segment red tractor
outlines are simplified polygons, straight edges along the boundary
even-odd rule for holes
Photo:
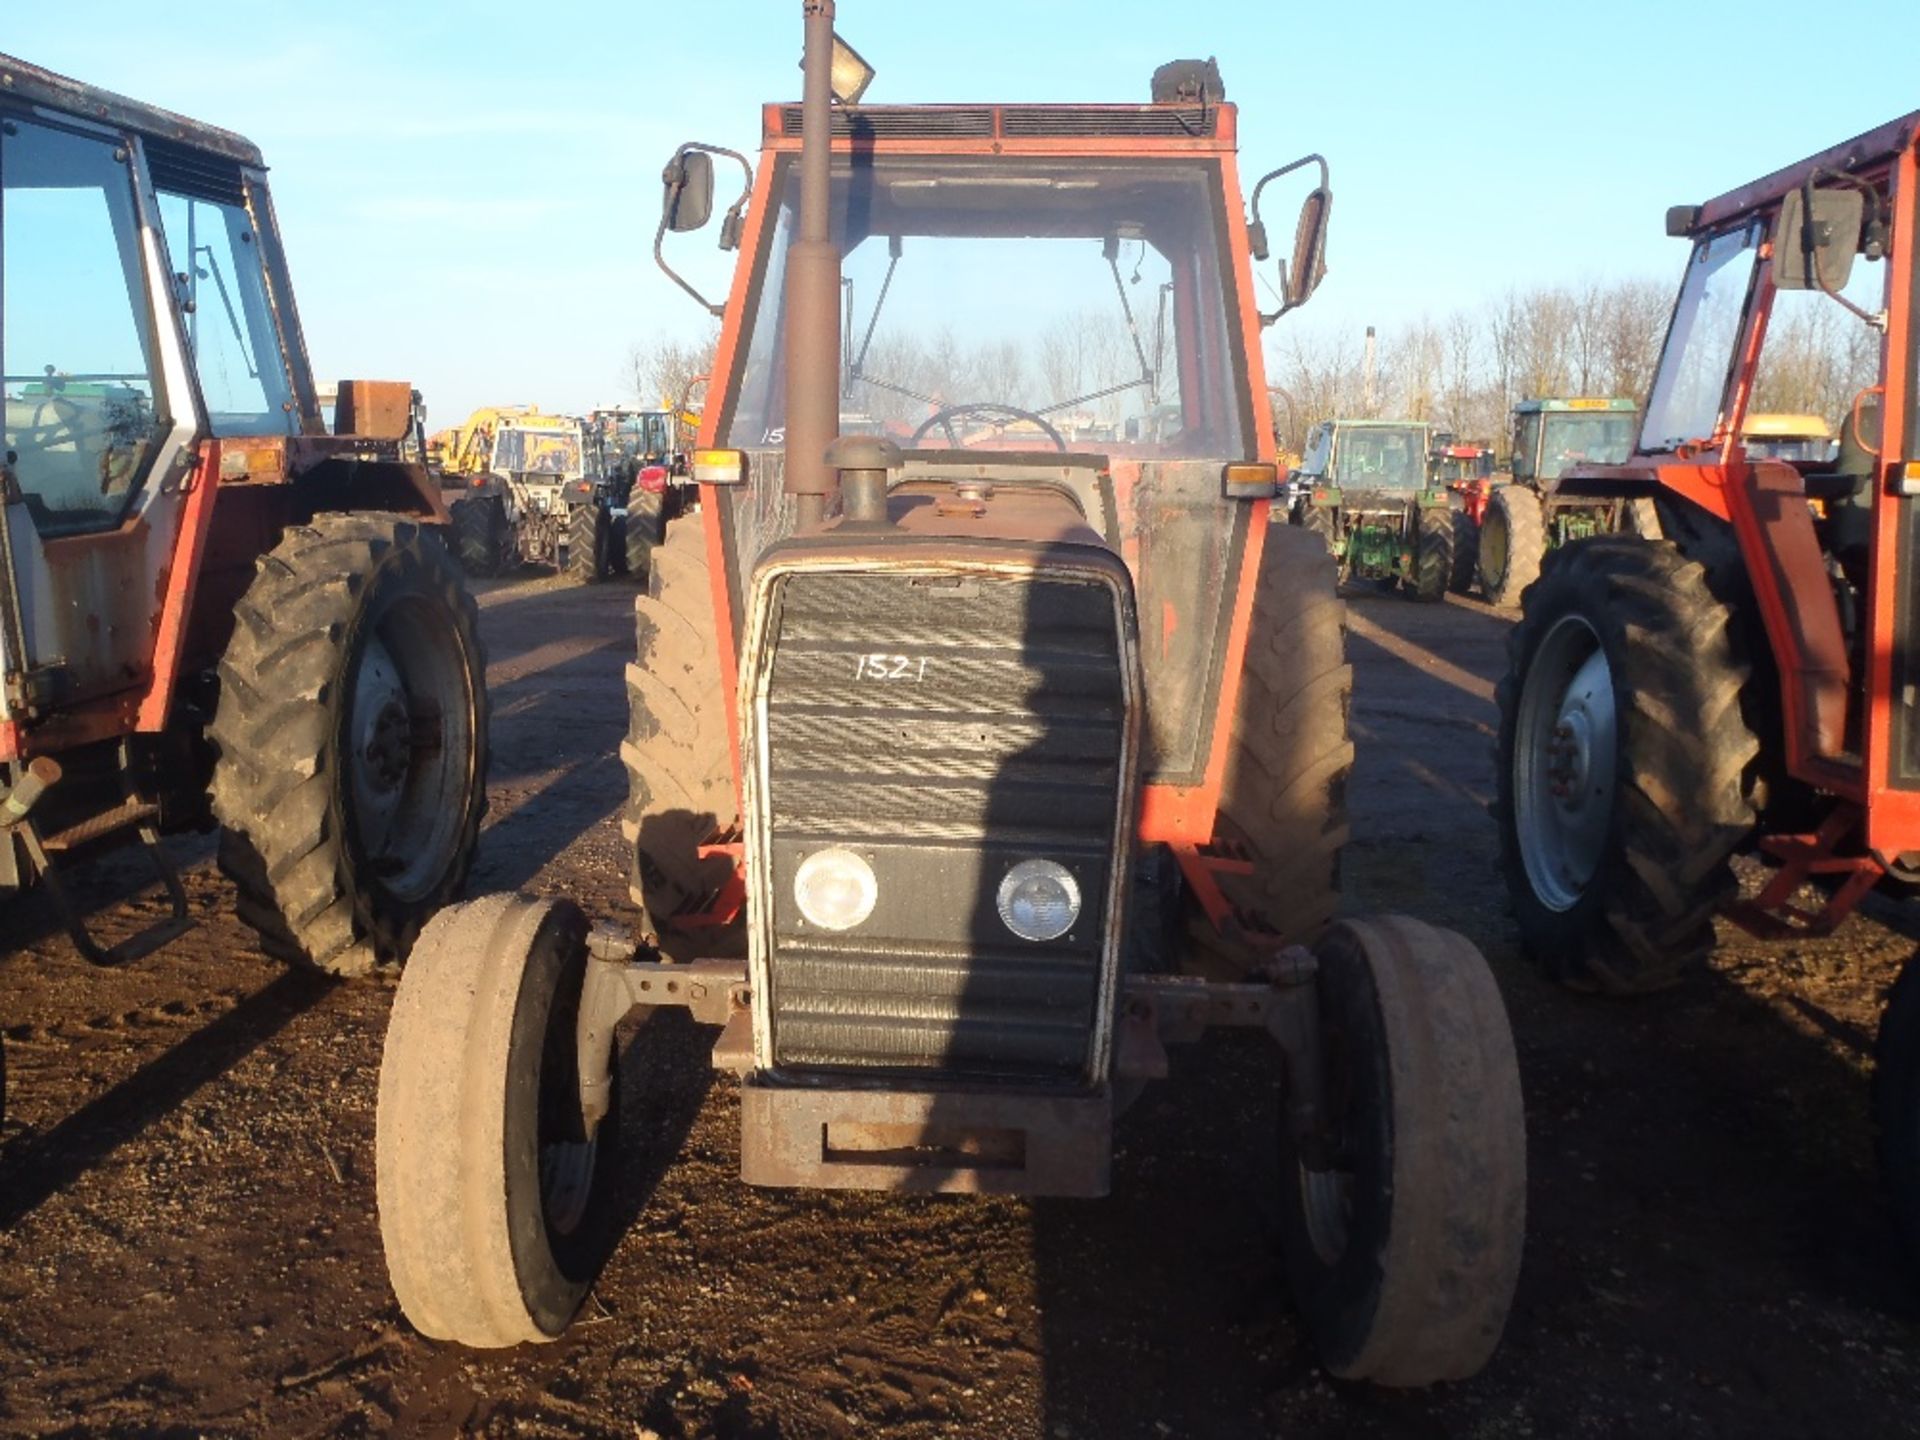
[[[291,962],[341,974],[404,958],[422,925],[464,882],[484,804],[487,711],[475,610],[439,538],[448,516],[426,468],[413,391],[404,382],[342,382],[331,431],[322,419],[259,151],[245,139],[0,56],[0,385],[5,445],[0,457],[0,897],[43,882],[85,957],[109,965],[150,950],[190,924],[184,891],[160,840],[164,832],[221,827],[219,858],[266,950]],[[141,844],[173,901],[161,925],[111,945],[92,937],[65,877],[97,852],[129,841]]]
[[[381,1234],[402,1309],[424,1333],[484,1346],[555,1337],[580,1305],[619,1208],[603,1152],[620,1134],[621,1020],[668,1006],[720,1027],[713,1063],[741,1075],[742,1178],[755,1185],[1098,1196],[1108,1191],[1114,1117],[1168,1066],[1167,1047],[1224,1024],[1262,1030],[1277,1043],[1285,1094],[1276,1202],[1295,1297],[1330,1369],[1392,1385],[1472,1374],[1496,1347],[1518,1271],[1526,1190],[1521,1095],[1503,1002],[1483,958],[1461,937],[1408,918],[1336,919],[1350,744],[1343,611],[1324,542],[1272,516],[1279,475],[1262,367],[1254,264],[1269,253],[1260,197],[1287,173],[1315,174],[1279,284],[1286,311],[1318,284],[1330,191],[1318,156],[1263,175],[1243,209],[1235,114],[1212,62],[1164,66],[1147,104],[830,105],[830,4],[809,0],[805,103],[766,106],[761,160],[719,230],[740,253],[695,457],[700,522],[669,527],[638,612],[627,764],[641,943],[589,924],[571,903],[495,896],[446,911],[423,938],[400,986],[381,1075],[377,1152]],[[713,151],[687,145],[669,163],[661,235],[699,230],[712,212]]]
[[[1570,466],[1557,492],[1593,504],[1656,507],[1659,533],[1596,535],[1555,549],[1525,598],[1500,696],[1498,817],[1508,882],[1525,944],[1547,971],[1572,985],[1624,994],[1678,982],[1713,946],[1717,913],[1764,937],[1828,933],[1880,882],[1920,880],[1920,614],[1913,605],[1920,517],[1920,114],[1907,116],[1710,201],[1669,211],[1668,233],[1689,241],[1690,257],[1634,451],[1622,464]],[[1881,1022],[1876,1105],[1887,1169],[1908,1234],[1920,1241],[1920,969],[1909,966]],[[1780,454],[1749,422],[1756,414],[1811,411],[1841,442]],[[1775,867],[1760,892],[1742,899],[1729,861],[1747,851]],[[1810,354],[1804,335],[1831,337]]]

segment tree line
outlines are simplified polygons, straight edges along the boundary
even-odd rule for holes
[[[1512,406],[1526,398],[1581,396],[1625,397],[1644,403],[1663,345],[1673,300],[1670,280],[1630,279],[1515,290],[1480,305],[1378,331],[1370,365],[1365,335],[1352,327],[1337,329],[1303,318],[1269,335],[1266,368],[1276,436],[1281,450],[1299,453],[1313,424],[1330,418],[1404,418],[1429,422],[1506,455]],[[965,342],[950,333],[877,336],[865,358],[865,373],[899,388],[855,383],[843,405],[880,421],[918,423],[930,407],[901,391],[955,401],[1006,400],[1035,408],[1056,404],[1140,374],[1139,351],[1116,316],[1089,311],[1059,316],[1028,340]],[[1810,412],[1837,424],[1877,373],[1880,335],[1821,294],[1791,294],[1777,300],[1750,412]],[[659,339],[632,347],[628,382],[637,399],[650,406],[681,397],[691,379],[710,370],[717,335],[697,340]],[[1107,422],[1152,400],[1139,392],[1091,401],[1086,410]],[[1151,333],[1139,337],[1154,370],[1166,363]]]

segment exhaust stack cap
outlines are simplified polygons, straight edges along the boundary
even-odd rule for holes
[[[887,507],[888,474],[902,465],[903,457],[899,446],[885,437],[869,435],[841,435],[829,444],[825,457],[828,468],[838,472],[846,524],[883,525],[888,524]]]

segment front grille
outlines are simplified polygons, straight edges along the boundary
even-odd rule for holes
[[[1102,922],[1112,869],[1127,722],[1114,592],[1103,584],[1049,578],[811,572],[786,576],[773,599],[771,674],[764,716],[771,896],[770,1008],[775,1064],[786,1067],[1070,1081],[1088,1069],[1105,948]],[[866,855],[877,876],[879,898],[870,920],[845,935],[810,928],[793,899],[793,876],[803,858],[830,844]],[[1082,896],[1081,922],[1057,942],[1029,943],[1008,932],[994,904],[1000,880],[1014,863],[1036,856],[1056,860],[1074,872]]]

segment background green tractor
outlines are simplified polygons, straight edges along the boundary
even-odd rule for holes
[[[1569,541],[1626,529],[1657,537],[1658,527],[1651,501],[1559,495],[1559,476],[1573,464],[1610,465],[1623,463],[1633,451],[1638,425],[1638,406],[1633,400],[1614,398],[1544,398],[1523,401],[1514,408],[1510,483],[1494,486],[1481,520],[1476,578],[1487,600],[1497,606],[1518,606],[1522,591],[1538,576],[1546,552]]]
[[[1398,584],[1420,601],[1440,601],[1452,581],[1457,544],[1455,509],[1446,486],[1436,481],[1429,461],[1436,435],[1432,425],[1412,420],[1336,420],[1319,422],[1310,433],[1301,466],[1292,475],[1290,522],[1321,534],[1338,564],[1341,581],[1358,578]]]

